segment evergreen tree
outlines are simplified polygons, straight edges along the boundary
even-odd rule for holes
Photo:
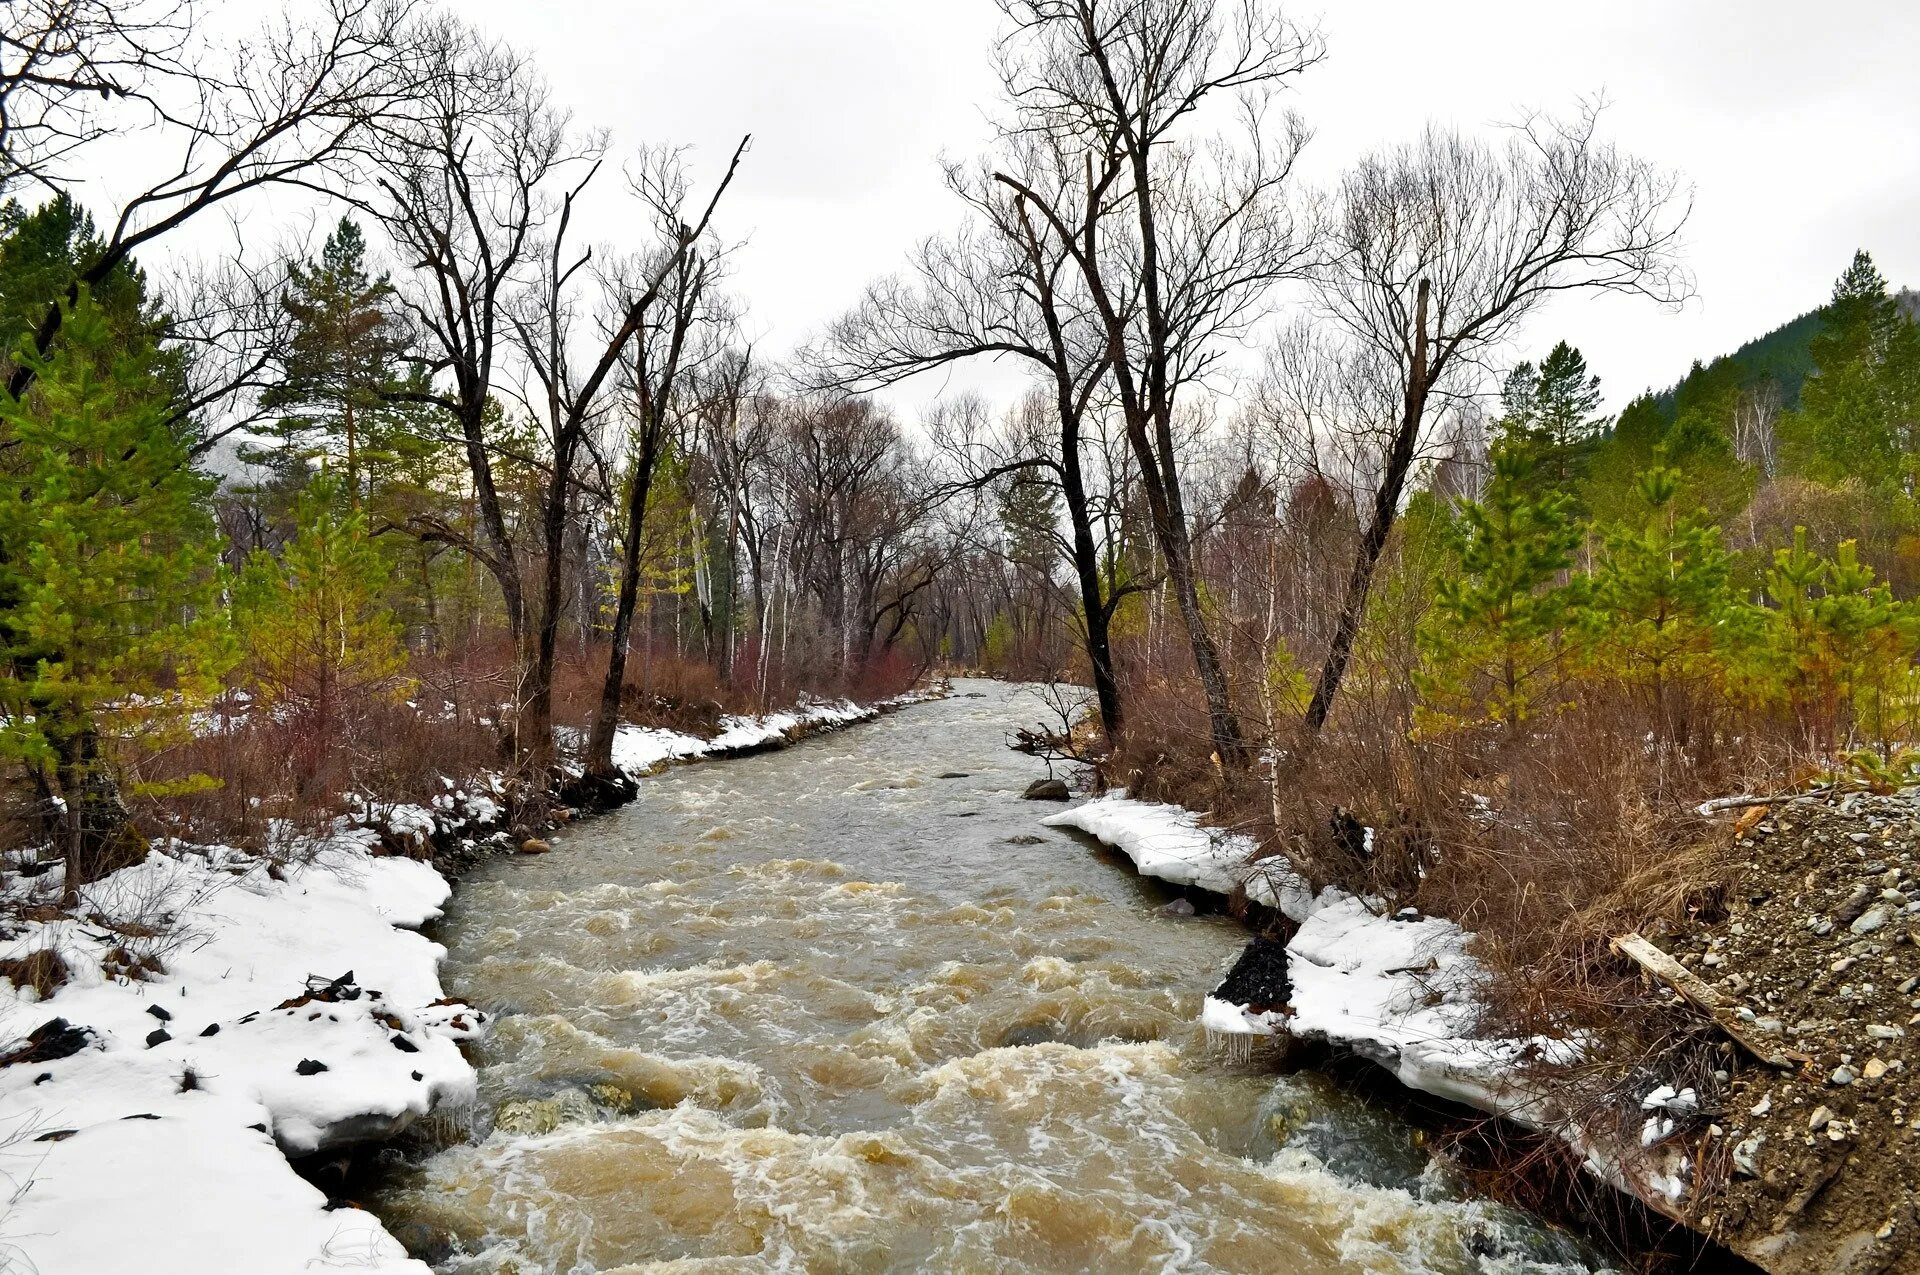
[[[169,424],[173,414],[162,359],[147,336],[116,330],[104,309],[85,291],[67,311],[58,337],[46,357],[19,347],[37,375],[24,400],[0,393],[0,435],[6,442],[0,488],[0,689],[0,756],[23,763],[39,791],[50,834],[67,860],[69,890],[139,859],[145,850],[122,802],[118,771],[135,745],[179,728],[196,701],[212,694],[232,655],[218,602],[217,552],[205,501],[213,485],[191,469],[186,443]]]
[[[1783,427],[1790,464],[1807,475],[1829,484],[1856,477],[1871,486],[1887,487],[1912,477],[1908,455],[1920,447],[1915,426],[1920,419],[1920,331],[1902,312],[1870,257],[1862,250],[1839,279],[1810,348],[1818,371],[1802,387],[1802,408]]]
[[[254,553],[235,590],[235,622],[246,651],[245,675],[261,706],[286,712],[315,747],[302,760],[301,787],[309,785],[321,760],[353,726],[352,715],[372,698],[401,698],[409,688],[402,626],[382,597],[390,582],[392,562],[370,535],[362,512],[340,510],[341,486],[335,479],[321,478],[300,495],[295,512],[296,532],[278,559],[263,551]]]
[[[1572,516],[1572,498],[1564,492],[1544,491],[1536,480],[1536,462],[1524,446],[1502,445],[1491,453],[1491,476],[1481,500],[1459,500],[1455,517],[1444,524],[1442,536],[1448,571],[1436,583],[1433,605],[1418,635],[1423,664],[1419,687],[1429,702],[1428,715],[1445,722],[1497,719],[1515,733],[1558,677],[1561,654],[1560,633],[1574,594],[1559,579],[1571,565],[1582,534]]]
[[[1768,636],[1762,650],[1772,682],[1819,749],[1830,754],[1844,742],[1843,737],[1864,730],[1876,743],[1885,743],[1910,725],[1912,658],[1920,633],[1920,609],[1895,599],[1889,586],[1858,558],[1856,541],[1842,541],[1831,559],[1810,550],[1806,528],[1796,527],[1793,546],[1777,550],[1764,587],[1774,607],[1768,612]]]
[[[391,311],[392,286],[384,274],[374,278],[367,270],[365,238],[352,219],[343,219],[326,241],[317,261],[291,266],[283,304],[293,322],[292,336],[281,358],[282,381],[262,396],[263,407],[289,410],[276,429],[285,449],[269,462],[284,468],[314,455],[342,454],[349,503],[357,508],[364,493],[362,475],[366,460],[380,461],[396,442],[406,445],[404,428],[395,436],[393,414],[385,410],[385,393],[399,387],[398,361],[406,346],[405,336]]]
[[[12,369],[14,350],[35,332],[52,305],[66,297],[80,274],[105,248],[90,215],[63,192],[30,212],[14,200],[0,207],[0,369]],[[149,300],[145,275],[134,262],[126,260],[90,289],[91,303],[105,315],[110,333],[136,341],[156,339],[166,322]],[[154,375],[165,382],[177,401],[184,381],[184,359],[179,351],[150,351]]]
[[[1518,365],[1509,376],[1503,390],[1503,414],[1497,425],[1500,439],[1510,447],[1524,447],[1533,454],[1535,469],[1541,479],[1565,491],[1585,472],[1605,424],[1597,415],[1601,399],[1599,377],[1591,375],[1582,353],[1564,341],[1557,343],[1537,367],[1529,362]]]
[[[1720,649],[1729,612],[1736,603],[1730,585],[1730,558],[1704,514],[1681,514],[1682,474],[1659,454],[1637,483],[1642,513],[1640,520],[1618,523],[1605,531],[1580,626],[1593,672],[1646,694],[1656,735],[1664,742],[1685,742],[1690,732],[1687,691],[1718,680],[1723,669]]]

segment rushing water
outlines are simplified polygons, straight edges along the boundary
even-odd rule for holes
[[[1193,1024],[1203,998],[1245,939],[1230,920],[1160,915],[1166,896],[1078,838],[1039,827],[1045,808],[1017,797],[1041,765],[1006,748],[1007,728],[1041,716],[1025,692],[992,683],[961,683],[960,696],[762,756],[683,768],[644,783],[636,803],[557,838],[552,855],[494,861],[463,883],[444,929],[449,990],[504,1012],[482,1055],[482,1099],[472,1139],[405,1168],[378,1204],[395,1230],[455,1274],[801,1270],[822,1272],[1495,1271],[1586,1269],[1574,1242],[1505,1208],[1459,1197],[1407,1127],[1312,1074],[1276,1075],[1270,1057],[1236,1060],[1212,1048]]]

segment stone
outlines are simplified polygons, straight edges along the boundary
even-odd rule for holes
[[[1886,1074],[1889,1066],[1882,1060],[1876,1057],[1869,1060],[1864,1067],[1862,1073],[1863,1078],[1868,1081],[1876,1081]]]
[[[539,838],[528,838],[519,845],[519,853],[526,855],[538,855],[550,853],[552,849],[551,843]]]
[[[1191,901],[1185,898],[1176,898],[1158,909],[1157,914],[1162,916],[1182,918],[1196,916],[1197,909]]]
[[[1765,1141],[1765,1134],[1755,1134],[1737,1143],[1733,1149],[1732,1156],[1736,1171],[1745,1177],[1759,1177],[1758,1158]]]
[[[1890,918],[1890,911],[1884,904],[1872,908],[1861,915],[1850,924],[1850,932],[1862,935],[1872,933],[1885,925]]]
[[[145,1012],[163,1022],[170,1021],[172,1017],[171,1013],[158,1004],[148,1005]]]
[[[1826,1127],[1835,1117],[1835,1113],[1828,1106],[1820,1105],[1810,1114],[1808,1126],[1810,1131],[1818,1131]]]
[[[1834,1070],[1830,1077],[1830,1084],[1842,1087],[1853,1084],[1857,1077],[1857,1073],[1850,1066],[1842,1065]]]
[[[1881,1024],[1868,1024],[1865,1029],[1866,1036],[1879,1040],[1890,1040],[1903,1038],[1906,1034],[1903,1028]]]
[[[1067,801],[1071,799],[1070,789],[1065,781],[1055,776],[1035,781],[1026,788],[1021,796],[1028,800],[1053,801]]]
[[[312,1076],[329,1070],[326,1064],[313,1059],[304,1059],[296,1065],[295,1071],[299,1076]]]
[[[163,1028],[157,1028],[145,1037],[147,1048],[153,1048],[172,1039],[170,1034]]]
[[[210,1023],[198,1034],[202,1037],[210,1037],[216,1035],[220,1030],[220,1025],[217,1023]]]
[[[1834,919],[1839,924],[1850,924],[1866,911],[1876,892],[1871,885],[1864,883],[1859,884],[1843,903],[1835,910]]]

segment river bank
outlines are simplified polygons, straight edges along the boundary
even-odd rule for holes
[[[1256,1001],[1232,979],[1208,999],[1201,1021],[1226,1039],[1280,1035],[1323,1043],[1376,1063],[1409,1089],[1486,1113],[1564,1142],[1590,1174],[1662,1216],[1773,1272],[1850,1275],[1920,1269],[1913,1208],[1919,1111],[1905,1057],[1908,1034],[1920,1021],[1916,963],[1915,841],[1920,838],[1920,795],[1829,791],[1769,805],[1724,804],[1743,869],[1725,906],[1658,938],[1677,959],[1672,1000],[1681,1016],[1705,1009],[1728,1024],[1716,1071],[1664,1078],[1647,1066],[1625,1100],[1595,1105],[1591,1073],[1621,1068],[1600,1041],[1488,1036],[1470,934],[1445,919],[1384,910],[1337,888],[1315,894],[1275,859],[1254,862],[1250,839],[1203,825],[1190,810],[1111,794],[1048,818],[1125,853],[1143,875],[1245,901],[1287,919],[1285,944],[1255,942],[1248,959],[1270,965]]]
[[[383,1138],[474,1101],[477,1079],[461,1048],[490,1029],[489,1013],[445,996],[438,972],[446,950],[417,931],[442,913],[453,891],[448,872],[517,846],[504,830],[498,788],[449,783],[432,807],[364,801],[327,834],[265,857],[220,846],[171,845],[85,889],[78,909],[60,911],[61,875],[19,856],[7,878],[19,924],[0,951],[11,985],[0,992],[0,1142],[10,1201],[0,1228],[0,1266],[47,1275],[114,1270],[202,1275],[209,1270],[293,1273],[326,1266],[425,1275],[374,1216],[354,1207],[336,1207],[288,1162]],[[753,753],[856,723],[921,697],[908,696],[874,705],[816,704],[758,718],[729,719],[712,739],[641,727],[622,727],[615,760],[635,780],[675,763]]]

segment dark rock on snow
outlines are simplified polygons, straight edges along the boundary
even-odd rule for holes
[[[1257,937],[1250,942],[1224,980],[1212,993],[1215,998],[1257,1012],[1283,1011],[1289,1002],[1291,987],[1287,969],[1286,947],[1283,942]]]
[[[0,1057],[0,1067],[19,1063],[41,1063],[54,1061],[74,1055],[87,1046],[94,1038],[94,1032],[88,1027],[71,1025],[63,1018],[56,1017],[47,1021],[29,1035],[24,1045],[4,1057]]]
[[[304,1076],[309,1076],[330,1070],[326,1064],[312,1059],[306,1059],[298,1063],[295,1069],[297,1074]]]
[[[145,1012],[164,1022],[170,1021],[172,1017],[171,1013],[158,1004],[148,1005]]]
[[[157,1028],[146,1036],[146,1044],[149,1049],[167,1042],[172,1039],[169,1033],[163,1028]]]

